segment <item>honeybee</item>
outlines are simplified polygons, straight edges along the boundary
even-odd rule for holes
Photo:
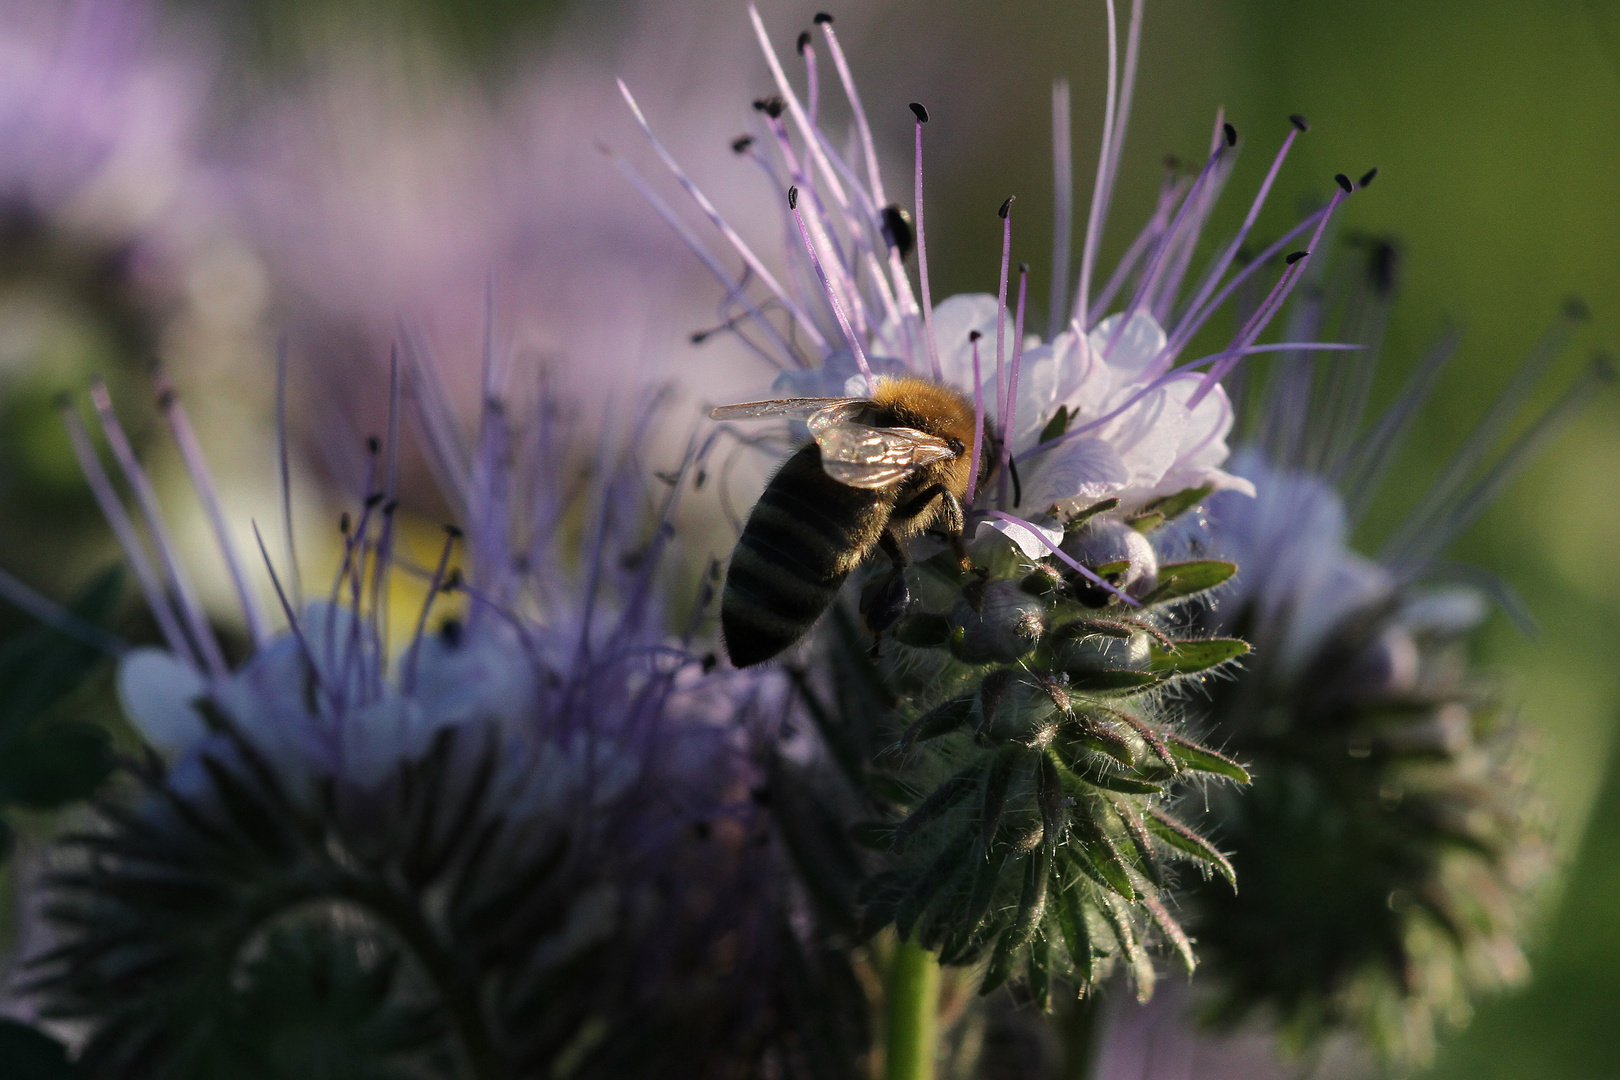
[[[932,528],[944,532],[965,569],[969,566],[963,538],[975,418],[974,402],[955,390],[919,377],[881,379],[869,398],[789,398],[716,407],[709,415],[716,420],[796,418],[805,420],[814,440],[791,456],[773,476],[751,513],[729,563],[722,599],[721,620],[726,649],[736,667],[749,667],[774,657],[800,639],[831,604],[848,575],[880,549],[891,560],[892,571],[862,596],[861,613],[875,634],[898,620],[908,602],[905,541]],[[997,441],[987,425],[980,456],[979,487],[988,481],[995,467]]]

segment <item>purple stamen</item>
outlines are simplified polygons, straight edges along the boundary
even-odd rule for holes
[[[831,271],[823,278],[823,284],[831,291],[835,289],[841,295],[843,304],[858,334],[864,338],[868,329],[868,323],[858,288],[846,268],[845,257],[838,244],[837,237],[827,225],[829,216],[814,189],[804,187],[808,178],[793,150],[785,127],[778,118],[767,117],[767,122],[773,131],[795,187],[810,198],[812,211],[810,216],[818,225],[814,235],[821,244],[823,253],[820,264]]]
[[[1118,175],[1132,107],[1144,12],[1144,0],[1133,0],[1127,32],[1123,69],[1108,152],[1109,160],[1102,200],[1102,221],[1106,222],[1114,188]]]
[[[825,151],[819,130],[801,105],[786,76],[755,7],[750,5],[750,17],[772,76],[818,170],[826,181],[827,190],[844,215],[850,234],[858,244],[864,233],[861,222],[854,213],[842,184]]]
[[[1005,336],[1007,305],[1007,292],[1010,261],[1010,249],[1011,207],[1015,198],[1009,197],[1001,206],[999,215],[1003,221],[1003,245],[999,276],[995,367],[996,391],[996,414],[999,419],[1004,417],[1005,409],[1004,375],[1005,369]]]
[[[424,356],[426,345],[401,325],[399,336],[411,379],[418,420],[429,462],[454,515],[464,520],[468,514],[470,482],[465,464],[467,454],[459,423],[439,375],[438,364],[429,356]]]
[[[1146,225],[1138,234],[1116,266],[1106,285],[1084,316],[1088,327],[1095,324],[1106,312],[1113,299],[1136,269],[1139,262],[1164,233],[1168,225],[1171,213],[1188,186],[1186,181],[1167,176],[1160,190],[1154,212]]]
[[[807,113],[809,121],[814,126],[817,122],[819,107],[819,84],[816,54],[809,31],[804,31],[798,40],[798,52],[804,59],[807,69]]]
[[[1000,432],[1002,440],[1000,461],[1003,480],[1003,498],[1010,476],[1009,464],[1011,453],[1011,443],[1016,415],[1017,392],[1023,349],[1025,316],[1028,279],[1028,266],[1020,265],[1020,279],[1014,333],[1014,347],[1006,405],[1000,419]]]
[[[80,642],[117,658],[130,650],[130,646],[119,638],[46,597],[11,575],[0,569],[0,596],[44,625]]]
[[[807,251],[840,326],[850,346],[859,369],[871,388],[876,384],[859,340],[832,287],[820,260],[816,256],[815,247],[803,215],[797,207],[797,189],[789,188],[789,204]]]
[[[1328,208],[1324,207],[1304,219],[1266,249],[1238,273],[1200,309],[1185,316],[1176,337],[1166,346],[1164,364],[1171,363],[1208,318],[1226,302],[1231,293],[1306,230],[1323,220]]]
[[[865,159],[873,203],[880,207],[888,204],[882,184],[873,138],[866,114],[846,59],[830,21],[821,21],[820,25],[828,43],[829,50],[851,108]]]
[[[1001,511],[991,510],[989,516],[1023,527],[1031,534],[1038,538],[1051,553],[1080,573],[1093,583],[1112,593],[1130,606],[1140,607],[1141,603],[1081,564],[1050,541],[1041,530],[1025,519]]]
[[[1190,315],[1198,312],[1236,257],[1256,221],[1285,160],[1301,129],[1297,125],[1291,127],[1259,188],[1241,227],[1219,259],[1199,290],[1184,309]],[[1165,356],[1155,361],[1154,367],[1161,367],[1173,361],[1174,354],[1185,344],[1179,327],[1171,336],[1176,345],[1174,351],[1167,347]]]
[[[786,76],[755,6],[750,3],[749,14],[769,69],[780,94],[800,131],[810,153],[827,182],[829,192],[843,211],[849,212],[848,200],[841,183],[822,151],[815,125],[811,122]]]
[[[414,692],[416,676],[416,665],[420,646],[434,600],[442,589],[455,540],[461,535],[460,530],[447,526],[446,536],[436,568],[429,582],[427,593],[420,610],[412,640],[406,652],[401,679],[401,690],[407,696]]]
[[[828,343],[810,320],[808,316],[782,287],[746,243],[724,219],[712,203],[686,174],[653,133],[645,117],[625,83],[619,78],[618,86],[639,125],[662,161],[710,221],[721,233],[753,272],[787,309],[816,348],[826,351]]]
[[[1302,276],[1309,261],[1309,252],[1319,245],[1327,223],[1334,211],[1347,196],[1348,191],[1342,188],[1335,191],[1329,203],[1320,214],[1308,248],[1303,256],[1291,262],[1266,300],[1250,320],[1237,344],[1241,349],[1249,346],[1265,329]],[[1241,360],[1240,355],[1213,366],[1200,387],[1186,405],[1190,411],[1213,389],[1221,377]]]
[[[61,414],[69,435],[70,444],[91,492],[120,545],[141,587],[149,609],[171,651],[200,671],[202,665],[182,629],[165,590],[147,556],[145,546],[101,463],[84,426],[70,403],[64,400],[61,405]]]
[[[932,376],[937,381],[943,381],[943,374],[933,322],[925,237],[924,217],[922,155],[922,128],[927,116],[926,110],[919,104],[913,103],[912,110],[916,116],[915,143],[914,196],[916,223],[916,243],[926,340]]]
[[[1182,201],[1174,219],[1153,250],[1143,274],[1142,280],[1131,303],[1113,331],[1105,353],[1109,355],[1133,316],[1143,308],[1158,285],[1168,260],[1167,256],[1174,246],[1191,211],[1198,203],[1202,192],[1224,157],[1225,145],[1219,143],[1211,153]],[[1223,123],[1218,112],[1216,126],[1217,133],[1221,130]]]
[[[664,200],[631,165],[609,147],[599,144],[598,149],[610,158],[618,170],[726,289],[728,302],[735,299],[784,356],[797,359],[799,355],[733,279],[718,259]],[[779,356],[766,352],[765,357],[779,368],[786,369]],[[759,155],[751,155],[764,167],[768,167]]]
[[[309,643],[301,628],[300,622],[274,569],[256,521],[252,521],[251,525],[268,574],[289,625],[290,630],[298,644],[318,689],[326,693],[331,704],[330,692],[321,676],[321,672]]]
[[[230,535],[205,458],[188,417],[161,367],[155,375],[159,408],[169,425],[183,463],[212,529],[241,604],[249,632],[256,648],[262,648],[270,639],[269,628],[257,597],[249,587],[244,569]]]
[[[1049,322],[1046,336],[1049,341],[1057,337],[1065,320],[1064,303],[1067,296],[1070,269],[1073,207],[1072,136],[1070,110],[1070,90],[1066,80],[1060,79],[1053,83],[1052,107],[1054,204],[1053,256]]]
[[[291,504],[290,468],[286,410],[288,362],[288,344],[285,334],[278,338],[276,354],[276,431],[281,491],[283,536],[289,567],[294,603],[302,604],[301,575],[297,558]]]
[[[1083,334],[1090,329],[1088,314],[1092,271],[1100,241],[1108,192],[1111,187],[1111,156],[1118,89],[1118,60],[1117,19],[1114,0],[1106,0],[1108,31],[1108,69],[1106,89],[1104,126],[1099,148],[1097,169],[1082,251],[1079,281],[1073,310],[1082,323],[1080,329]]]
[[[108,444],[136,498],[156,553],[175,592],[179,613],[184,620],[208,669],[215,677],[223,679],[228,673],[226,662],[189,577],[184,571],[163,518],[154,487],[137,460],[132,447],[115,414],[110,396],[104,384],[97,380],[91,384],[91,398]]]
[[[979,467],[984,431],[984,406],[980,365],[979,342],[980,335],[978,331],[972,331],[969,335],[972,359],[975,417],[975,427],[970,459],[970,476],[964,501],[967,506],[972,505],[978,479]]]

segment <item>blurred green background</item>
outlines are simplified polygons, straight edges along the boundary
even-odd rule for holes
[[[1595,348],[1620,348],[1620,3],[1577,0],[1369,0],[1356,4],[1293,0],[1150,0],[1134,118],[1102,263],[1109,266],[1151,206],[1164,154],[1201,158],[1218,105],[1245,136],[1246,149],[1209,236],[1229,235],[1294,111],[1314,123],[1279,183],[1256,235],[1268,239],[1294,220],[1300,200],[1326,193],[1332,173],[1382,169],[1377,183],[1344,210],[1344,227],[1398,237],[1406,255],[1378,393],[1386,401],[1448,318],[1467,335],[1361,539],[1369,552],[1411,506],[1569,296],[1585,297],[1593,317],[1525,407],[1525,421],[1581,372]],[[1445,1043],[1435,1077],[1620,1077],[1620,918],[1620,741],[1614,740],[1620,700],[1620,391],[1608,388],[1457,545],[1452,555],[1503,575],[1540,624],[1530,639],[1497,614],[1478,658],[1497,673],[1538,734],[1540,772],[1553,805],[1568,872],[1548,895],[1532,987],[1484,1005],[1472,1027]],[[1073,84],[1076,173],[1086,179],[1094,168],[1105,62],[1103,0],[868,3],[850,17],[844,37],[881,141],[899,149],[910,134],[905,101],[929,103],[929,232],[935,296],[994,289],[999,228],[992,214],[1006,194],[1019,194],[1014,254],[1036,268],[1031,295],[1044,297],[1050,246],[1050,87],[1057,75]],[[522,67],[550,35],[654,34],[626,3],[513,0],[172,0],[182,12],[216,19],[246,63],[229,66],[226,90],[247,98],[319,42],[380,27],[406,28],[493,88]],[[760,6],[782,49],[821,6],[767,1]],[[765,93],[768,77],[755,59],[749,85]],[[81,496],[64,514],[91,521]],[[747,34],[741,2],[730,35]]]

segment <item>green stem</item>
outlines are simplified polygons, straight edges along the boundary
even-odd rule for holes
[[[913,942],[899,942],[896,948],[892,965],[887,997],[888,1013],[885,1080],[934,1080],[937,1051],[936,1037],[940,975],[938,963],[933,955]]]
[[[1058,1020],[1062,1033],[1065,1051],[1065,1069],[1063,1075],[1068,1080],[1087,1080],[1091,1077],[1098,1030],[1098,992],[1094,986],[1083,998],[1072,1002],[1059,1013]]]

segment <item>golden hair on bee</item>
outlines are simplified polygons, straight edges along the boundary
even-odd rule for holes
[[[909,561],[902,543],[930,529],[944,533],[965,567],[968,563],[963,536],[977,418],[973,401],[951,387],[915,376],[880,379],[869,398],[779,399],[718,408],[710,414],[720,420],[789,417],[804,419],[814,438],[779,468],[751,512],[729,564],[721,608],[722,631],[733,663],[742,668],[772,658],[803,637],[835,598],[847,575],[880,550],[891,559],[891,573],[866,588],[860,610],[869,628],[878,634],[899,619],[910,600],[904,572]],[[979,458],[979,486],[987,482],[995,466],[997,441],[987,422]]]

